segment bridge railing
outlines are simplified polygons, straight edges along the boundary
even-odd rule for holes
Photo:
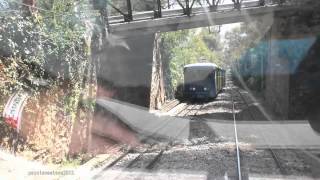
[[[236,9],[240,10],[244,8],[262,6],[273,4],[282,4],[291,3],[299,0],[229,0],[229,4],[225,3],[226,0],[107,0],[107,7],[108,11],[107,16],[109,23],[115,23],[128,22],[136,20],[149,19],[183,15],[189,16],[195,13],[207,12],[211,12]]]

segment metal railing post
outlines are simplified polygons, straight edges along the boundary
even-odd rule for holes
[[[131,0],[127,0],[127,12],[129,13],[124,16],[124,20],[125,22],[129,22],[133,20],[132,7]]]
[[[186,0],[186,10],[185,14],[189,16],[190,16],[191,12],[190,3],[189,5],[189,0]]]
[[[161,1],[162,0],[154,0],[154,18],[161,18],[162,16]]]

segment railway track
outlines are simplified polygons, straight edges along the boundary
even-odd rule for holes
[[[153,148],[158,144],[156,143],[152,143],[149,147],[145,149],[141,152],[123,167],[121,167],[121,170],[128,170],[132,168],[137,168],[142,170],[143,171],[152,171],[157,164],[161,159],[161,158],[165,152],[166,151],[172,146],[172,142],[168,141],[163,146],[159,148],[154,150]],[[120,155],[114,160],[105,165],[104,166],[101,171],[101,172],[109,170],[116,166],[120,164],[120,162],[130,155],[133,154],[137,154],[137,153],[134,148],[131,148],[124,152]],[[184,105],[179,111],[175,113],[175,116],[187,116],[190,112],[195,111],[195,108],[200,110],[203,105]],[[153,138],[151,134],[150,136],[143,138],[142,142],[147,142],[148,140]],[[167,106],[171,106],[173,108],[177,107],[179,105],[175,103],[177,102],[172,102]],[[100,173],[93,177],[93,179],[98,179],[102,177]],[[153,158],[150,159],[144,158],[149,155],[154,153]],[[164,124],[163,126],[158,128],[158,130],[165,127],[168,124]],[[182,129],[180,133],[177,134],[178,137],[184,130]],[[139,163],[144,165],[139,167]],[[195,114],[197,113],[196,111]]]
[[[282,159],[278,149],[275,149],[268,145],[267,146],[266,151],[268,151],[281,175],[283,176],[287,176],[291,174],[290,170],[289,172],[290,167],[287,166],[287,162],[286,162]],[[312,167],[313,166],[320,167],[320,158],[311,153],[306,150],[301,149],[299,150],[292,149],[296,155],[296,157],[300,158],[304,162],[311,162]],[[249,120],[257,121],[256,115],[254,113],[250,107],[250,105],[244,96],[240,91],[238,88],[233,88],[232,91],[235,92],[230,94],[234,97],[234,93],[235,93],[239,95],[240,99],[246,107],[248,115],[245,117],[250,117],[251,119]],[[240,147],[240,157],[243,152]],[[266,118],[263,120],[268,120],[267,117],[263,117]],[[281,151],[286,151],[285,149],[281,149]],[[233,105],[236,106],[236,105],[233,101]],[[236,116],[236,114],[233,115]],[[241,159],[241,157],[238,158]]]
[[[236,120],[235,105],[235,101],[234,96],[232,92],[230,92],[231,96],[232,106],[232,110],[234,126],[235,139],[236,151],[237,166],[237,170],[238,180],[242,180],[242,175],[241,164],[240,149],[238,137],[237,126]]]
[[[232,112],[234,124],[235,142],[236,148],[235,155],[236,157],[237,179],[241,180],[242,179],[247,179],[247,174],[243,172],[242,172],[244,168],[246,165],[242,160],[243,160],[242,156],[244,156],[245,151],[242,151],[239,140],[238,141],[237,122],[242,120],[237,116],[236,108],[237,109],[238,104],[244,104],[245,107],[240,107],[248,109],[248,114],[247,112],[246,117],[250,118],[250,120],[255,121],[256,119],[254,114],[249,107],[250,107],[250,105],[242,94],[237,87],[233,87],[232,85],[229,85],[230,89],[226,90],[230,96],[232,107]],[[195,105],[190,105],[186,107],[181,111],[176,114],[178,116],[191,116],[190,122],[195,122],[200,121],[207,122],[207,120],[200,117],[196,117],[201,113],[202,108],[206,105],[202,104],[203,105],[199,104]],[[282,160],[278,154],[277,150],[273,149],[270,147],[266,148],[268,149],[264,149],[268,152],[270,158],[272,158],[275,166],[279,171],[280,174],[284,176],[289,174],[289,173],[286,169],[285,164]]]
[[[140,169],[143,171],[152,171],[157,164],[161,159],[162,155],[172,146],[172,142],[168,141],[160,147],[154,150],[153,148],[157,145],[159,144],[155,143],[150,144],[150,147],[147,148],[141,152],[126,165],[123,167],[121,167],[121,170],[127,170],[131,168],[136,168],[135,166],[136,164],[139,170]],[[136,154],[135,150],[134,148],[130,148],[130,149],[124,152],[111,162],[107,164],[102,168],[101,173],[96,174],[92,179],[98,179],[102,177],[103,171],[107,171],[116,166],[123,160],[128,156],[131,154]],[[156,155],[150,160],[146,160],[148,161],[146,163],[144,159],[148,155],[152,153]],[[144,138],[143,137],[142,143],[143,143],[153,138],[153,135],[151,135]],[[142,164],[147,164],[142,167],[141,167],[137,165],[140,161],[142,161]],[[158,128],[158,130],[165,127],[168,124],[164,124],[163,126]],[[176,135],[178,136],[185,130],[183,129]],[[190,109],[187,110],[190,111]]]
[[[104,170],[112,169],[114,167],[129,171],[131,169],[139,170],[148,172],[160,169],[164,167],[167,168],[167,167],[171,168],[172,164],[169,164],[163,167],[164,164],[173,162],[168,156],[175,146],[168,141],[160,146],[156,143],[151,144],[147,148],[140,152],[135,151],[133,148],[125,152],[112,162],[105,166]],[[236,179],[242,180],[243,179],[247,179],[248,169],[254,165],[247,161],[247,157],[252,156],[252,154],[245,154],[249,152],[242,146],[238,139],[237,124],[242,118],[246,117],[253,121],[257,121],[257,117],[250,107],[254,102],[248,102],[246,94],[242,94],[241,90],[231,84],[229,84],[225,91],[228,95],[229,100],[232,101],[232,113],[233,117],[234,127],[236,149],[235,153],[229,161],[233,164],[236,169],[236,174],[231,173],[230,175]],[[272,167],[278,175],[285,176],[292,175],[293,170],[288,166],[288,158],[290,161],[290,156],[284,156],[286,152],[282,150],[276,149],[269,147],[262,149],[263,153],[262,157],[267,159],[261,161],[264,165],[265,168],[270,168],[270,162]],[[207,119],[197,116],[203,113],[203,110],[208,104],[184,104],[180,105],[175,102],[172,102],[168,105],[177,110],[172,115],[182,117],[190,117],[190,125],[193,123],[193,129],[198,128],[202,128],[201,126],[207,122]],[[315,159],[312,155],[307,156],[307,153],[303,150],[300,151],[292,150],[291,154],[299,153],[296,156],[304,160],[308,158]],[[204,136],[211,138],[208,133],[200,130],[193,136],[191,138],[200,138]],[[217,143],[214,141],[203,140],[198,144],[192,141],[190,147],[201,145],[208,143]],[[237,109],[247,109],[245,116],[238,116]],[[219,108],[219,103],[218,103],[209,108]],[[145,137],[145,141],[153,137]],[[163,127],[159,127],[159,129],[163,128],[167,125],[163,125]],[[121,163],[121,161],[126,161],[126,163]],[[315,167],[320,167],[317,163]],[[192,130],[190,126],[190,135]],[[170,159],[170,161],[166,161],[166,159]],[[132,156],[128,158],[131,154]],[[260,166],[256,166],[255,168]]]
[[[129,160],[128,164],[123,167],[121,167],[120,162],[125,159],[125,157],[129,156],[129,155],[134,153],[133,149],[126,152],[125,152],[116,159],[103,168],[100,173],[99,173],[92,178],[93,179],[101,179],[103,176],[103,172],[111,169],[119,164],[121,171],[125,171],[130,169],[133,168],[139,169],[142,171],[152,171],[157,164],[161,159],[161,158],[164,153],[170,146],[168,143],[165,147],[158,150],[152,151],[149,150],[152,148],[149,148],[140,153],[134,158],[130,161]],[[145,156],[150,155],[151,153],[155,154],[154,157],[149,160],[145,160]],[[139,166],[139,163],[143,164],[143,167]],[[151,145],[154,146],[155,144]],[[121,174],[118,175],[121,176]],[[114,178],[117,179],[117,178],[118,177]]]
[[[235,153],[236,159],[236,164],[237,172],[236,179],[241,180],[242,180],[243,175],[242,177],[241,164],[241,151],[237,135],[236,122],[236,118],[235,105],[234,96],[232,92],[231,91],[233,90],[230,90],[229,93],[231,95],[232,109],[231,107],[232,111],[235,131],[235,135],[236,155]],[[201,121],[203,122],[207,122],[207,120],[203,118],[196,116],[200,114],[201,110],[205,105],[203,104],[197,106],[199,107],[194,110],[194,112],[190,111],[187,113],[182,114],[185,115],[191,116],[190,121],[193,122],[197,122]],[[195,106],[196,108],[196,105],[192,105],[190,109],[194,109]],[[214,108],[213,106],[212,108]],[[190,113],[191,112],[193,113]]]
[[[170,148],[170,143],[168,143],[161,148],[157,150],[149,150],[153,148],[151,147],[140,153],[132,160],[126,165],[124,165],[126,166],[120,169],[122,170],[127,170],[131,168],[138,168],[145,171],[151,171],[156,165],[160,160],[164,152],[169,148]],[[145,156],[150,154],[151,153],[155,154],[153,158],[150,159],[145,162]],[[139,162],[142,161],[143,167],[139,166]],[[152,146],[155,146],[157,144],[152,144]],[[124,157],[120,158],[123,159]],[[113,166],[115,165],[114,163]],[[145,164],[147,165],[144,165]]]
[[[281,162],[281,158],[278,156],[277,152],[268,145],[267,149],[265,150],[269,151],[270,155],[272,158],[275,164],[281,175],[288,175],[288,173],[285,168],[283,162]],[[240,102],[241,100],[248,110],[248,116],[246,116],[252,118],[249,120],[256,120],[255,116],[251,109],[249,104],[241,93],[238,88],[235,87],[231,89],[234,93],[230,92],[230,93],[232,97],[233,107],[235,107],[236,106],[234,101],[235,95],[235,93],[238,94],[240,98]],[[241,153],[243,153],[243,152],[239,146],[239,145],[235,145],[238,147],[239,147],[239,153],[237,156],[238,162],[238,166],[240,166],[241,162]],[[236,129],[236,121],[237,121],[235,112],[233,112],[234,116],[235,124],[234,123]],[[241,180],[242,177],[240,177],[241,173],[241,168],[238,168],[239,174],[239,179]],[[235,132],[236,138],[237,140],[237,132]],[[237,141],[236,144],[239,144],[238,140],[235,141]]]

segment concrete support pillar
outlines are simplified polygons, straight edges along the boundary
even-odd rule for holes
[[[109,42],[106,44],[104,49],[99,56],[101,56],[101,61],[98,66],[99,68],[97,77],[98,79],[98,96],[104,97],[106,93],[112,94],[111,97],[115,99],[145,107],[149,107],[150,95],[150,87],[152,67],[154,37],[154,35],[146,35],[123,38],[109,35]]]
[[[290,71],[289,66],[289,62],[287,58],[281,54],[280,49],[279,41],[275,40],[272,40],[272,35],[277,29],[273,27],[270,31],[270,36],[268,56],[267,65],[266,70],[267,68],[266,83],[266,90],[265,92],[266,100],[272,109],[282,117],[282,118],[287,119],[288,117],[289,93]]]
[[[98,84],[97,93],[97,99],[104,98],[110,98],[144,107],[149,107],[150,101],[150,89],[153,59],[154,35],[135,36],[123,38],[109,34],[107,42],[103,44],[99,51],[96,51],[97,67],[97,80]],[[97,106],[95,112],[91,129],[91,134],[92,136],[89,149],[90,153],[106,153],[112,151],[112,147],[113,141],[133,145],[139,144],[136,138],[136,133],[131,130],[121,119],[102,107]]]

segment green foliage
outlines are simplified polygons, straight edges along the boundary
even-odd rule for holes
[[[154,8],[155,1],[153,0],[131,0],[131,5],[133,13],[137,12],[148,11],[152,11]],[[123,13],[127,14],[128,12],[127,4],[127,0],[109,0],[109,4],[110,3],[115,7],[121,11]],[[120,13],[109,5],[107,5],[110,15],[121,15]],[[95,1],[100,1],[98,0],[97,0]],[[162,4],[164,3],[163,1]],[[165,8],[164,6],[163,8]]]
[[[245,24],[241,24],[240,26],[233,29],[225,34],[225,48],[226,46],[224,53],[228,62],[228,64],[236,64],[239,59],[251,48],[256,46],[256,45],[264,36],[263,32],[265,32],[265,28],[261,23],[263,22],[250,22],[252,23]]]
[[[246,24],[242,24],[238,27],[235,28],[225,34],[225,41],[226,47],[224,52],[229,64],[233,66],[233,70],[240,74],[249,87],[253,90],[262,90],[264,81],[264,77],[262,73],[265,71],[267,56],[267,44],[264,40],[264,34],[262,34],[265,30],[263,25],[259,24],[262,22],[253,22]]]
[[[89,63],[89,46],[86,42],[86,26],[89,20],[82,17],[81,14],[87,8],[84,0],[66,0],[64,1],[54,0],[39,1],[38,6],[42,9],[28,17],[24,17],[19,13],[13,13],[7,16],[0,16],[0,67],[3,66],[3,71],[6,77],[6,82],[0,84],[0,95],[6,97],[7,95],[20,89],[26,89],[35,93],[39,92],[39,88],[54,86],[57,87],[65,83],[68,89],[68,94],[63,105],[67,112],[75,113],[83,86],[84,79],[87,79],[86,69]],[[36,83],[40,80],[46,81],[46,85],[41,86]]]
[[[199,29],[187,30],[165,33],[162,34],[163,40],[163,45],[165,56],[169,59],[169,63],[171,78],[172,87],[176,89],[179,84],[183,82],[183,66],[191,63],[204,62],[212,62],[217,64],[223,67],[223,62],[222,58],[220,41],[219,37],[217,33],[211,33],[205,28],[201,28]]]

